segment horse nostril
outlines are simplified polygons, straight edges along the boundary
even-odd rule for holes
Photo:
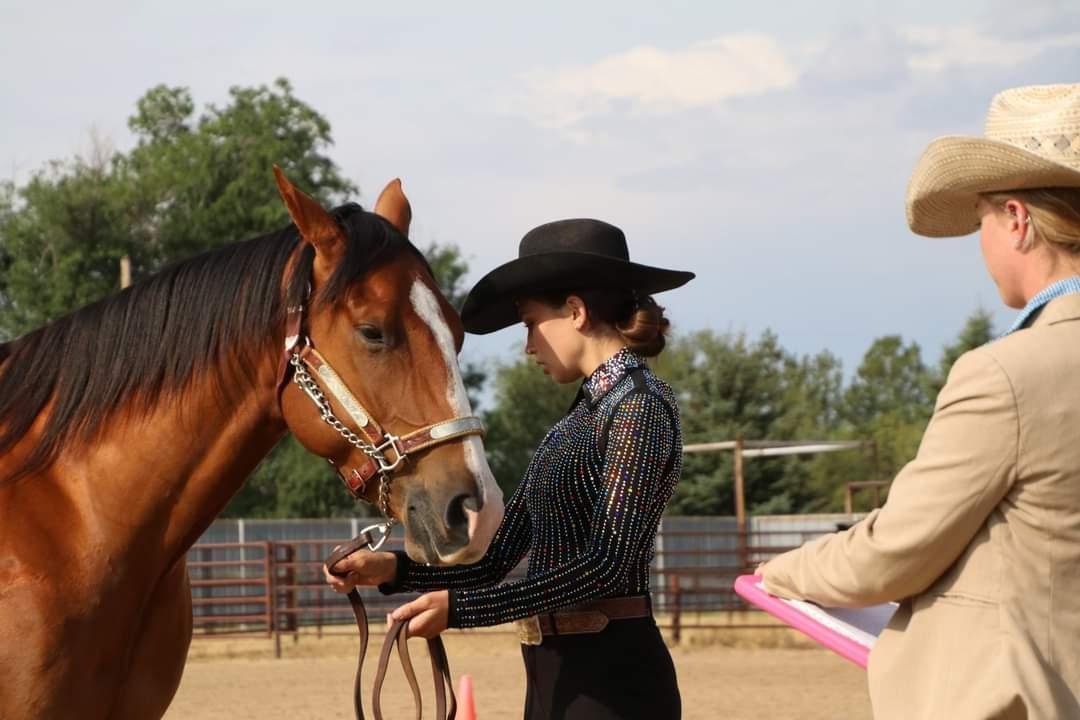
[[[483,500],[475,495],[469,495],[463,502],[465,509],[472,512],[479,512],[483,506]]]
[[[466,509],[472,510],[476,502],[470,494],[460,494],[451,499],[447,507],[445,521],[446,519],[446,526],[451,529],[467,525],[468,519],[466,513]]]

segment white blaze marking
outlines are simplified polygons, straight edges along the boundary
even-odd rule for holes
[[[449,379],[447,398],[452,410],[459,415],[471,415],[471,408],[458,366],[454,339],[442,313],[437,299],[431,289],[419,279],[414,282],[410,292],[410,299],[417,314],[430,328],[442,353],[447,367]]]
[[[447,373],[446,399],[452,409],[460,417],[472,415],[472,406],[458,367],[458,354],[453,335],[435,295],[427,285],[417,279],[409,291],[409,297],[417,314],[430,328],[438,347],[442,351]],[[476,514],[468,511],[470,544],[474,541],[482,542],[485,549],[492,533],[494,534],[502,515],[502,492],[491,473],[480,437],[471,435],[464,438],[465,461],[476,480],[476,486],[485,502],[479,519]]]

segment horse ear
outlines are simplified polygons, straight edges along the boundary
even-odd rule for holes
[[[293,222],[299,230],[303,238],[315,248],[317,257],[324,261],[333,262],[340,258],[344,250],[345,240],[341,228],[331,215],[315,200],[297,188],[289,181],[280,168],[275,164],[273,169],[279,192],[287,208]]]
[[[412,214],[410,204],[402,189],[400,179],[394,179],[388,183],[379,196],[374,207],[374,213],[382,217],[396,227],[401,234],[408,238]]]

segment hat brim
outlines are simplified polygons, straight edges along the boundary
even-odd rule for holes
[[[695,277],[694,273],[654,267],[594,254],[577,252],[552,252],[517,258],[494,269],[478,281],[466,298],[461,313],[464,329],[471,334],[488,334],[520,322],[515,301],[532,293],[591,288],[618,287],[632,289],[642,294],[654,294],[682,286]]]
[[[1080,171],[1054,162],[1005,142],[965,136],[949,136],[936,139],[927,148],[917,163],[907,188],[906,211],[909,226],[914,233],[931,237],[952,237],[970,234],[979,228],[979,216],[976,208],[980,193],[1055,187],[1080,187]]]

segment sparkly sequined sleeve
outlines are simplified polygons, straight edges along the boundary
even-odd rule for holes
[[[618,594],[625,585],[626,579],[651,553],[657,524],[672,490],[666,478],[675,446],[674,421],[671,408],[654,392],[633,392],[620,402],[611,417],[603,463],[603,486],[592,508],[592,532],[585,550],[562,565],[533,574],[521,581],[484,589],[452,591],[450,622],[455,627],[487,626],[503,623],[590,599]]]
[[[474,588],[488,586],[500,581],[517,565],[528,550],[531,542],[531,525],[522,489],[523,482],[506,503],[503,519],[491,542],[488,551],[477,563],[445,567],[428,566],[413,562],[399,554],[399,578],[392,588],[392,592],[441,590],[451,588]]]

